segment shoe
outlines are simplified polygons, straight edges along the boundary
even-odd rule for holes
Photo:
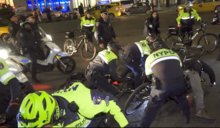
[[[41,82],[35,78],[33,78],[32,81],[33,84],[40,84]]]
[[[200,109],[196,114],[197,117],[204,118],[210,120],[215,120],[216,118],[209,116],[206,110],[204,109]]]

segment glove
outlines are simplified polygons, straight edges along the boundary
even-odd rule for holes
[[[16,118],[16,116],[19,110],[20,106],[17,102],[11,102],[6,111],[6,117],[9,118]]]

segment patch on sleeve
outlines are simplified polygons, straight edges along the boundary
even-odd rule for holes
[[[0,70],[4,69],[4,66],[2,62],[0,62]]]
[[[96,22],[96,26],[99,26],[99,22]]]
[[[96,105],[102,104],[101,103],[102,100],[100,96],[93,96],[92,100],[93,98],[93,103]]]
[[[23,37],[23,33],[19,33],[19,36],[22,37]]]

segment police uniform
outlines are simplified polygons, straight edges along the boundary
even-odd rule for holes
[[[96,23],[95,33],[95,37],[99,44],[104,44],[105,50],[106,48],[108,43],[112,41],[112,38],[116,38],[116,34],[115,33],[112,25],[109,20],[104,20],[101,16],[100,18]],[[107,13],[107,11],[106,10],[102,10],[101,13]]]
[[[186,34],[184,33],[189,32],[193,31],[194,20],[195,18],[198,22],[199,20],[200,22],[201,18],[195,9],[191,9],[188,13],[185,8],[179,12],[179,15],[176,20],[177,22],[177,24],[181,24],[182,28],[181,26],[181,30],[182,34]],[[188,36],[191,37],[193,36],[193,33],[189,33]],[[193,42],[190,42],[190,46],[192,43]]]
[[[186,118],[186,121],[189,122],[190,116],[190,107],[185,95],[183,95],[186,89],[183,76],[183,72],[181,67],[182,63],[178,55],[174,52],[170,50],[164,49],[160,49],[156,51],[149,55],[145,63],[145,72],[148,76],[153,74],[153,77],[152,82],[154,86],[151,92],[148,104],[145,110],[144,116],[143,116],[141,124],[144,127],[149,127],[151,123],[155,118],[157,111],[160,107],[164,100],[170,96],[176,96],[176,98],[178,102],[182,109],[182,111]]]
[[[118,77],[117,73],[116,72],[118,67],[117,62],[118,57],[112,51],[108,50],[104,50],[98,53],[98,54],[93,61],[90,62],[85,72],[86,79],[93,85],[95,85],[100,89],[110,93],[114,95],[118,94],[117,93],[117,91],[108,81],[107,75],[108,76],[109,74],[111,78],[115,81],[123,81],[124,79]]]
[[[148,44],[150,43],[146,40],[141,40],[141,41],[127,45],[123,47],[124,51],[128,54],[128,57],[122,56],[124,57],[120,58],[124,63],[127,67],[124,71],[123,70],[122,76],[125,76],[130,70],[134,73],[135,79],[134,78],[135,83],[135,87],[139,86],[141,81],[142,72],[144,72],[141,68],[145,66],[145,58],[149,55],[150,55],[151,50]],[[127,56],[126,53],[125,55]]]
[[[86,17],[88,16],[85,16],[81,18],[81,24],[80,22],[81,29],[85,31],[89,42],[93,42],[93,34],[95,30],[95,23],[96,19],[94,17],[88,18]]]
[[[81,83],[76,81],[73,85],[68,88],[64,90],[60,90],[51,95],[56,99],[56,100],[59,105],[60,113],[59,122],[58,127],[97,127],[98,124],[94,124],[92,119],[93,118],[98,114],[102,113],[106,113],[110,112],[110,114],[114,116],[114,118],[122,128],[129,124],[126,118],[118,105],[118,102],[116,98],[112,95],[108,93],[102,92],[95,90],[91,90],[87,88]],[[75,107],[73,106],[77,106],[79,108],[75,110],[77,111],[73,111]],[[73,104],[70,107],[69,104]],[[68,108],[72,108],[71,110]]]

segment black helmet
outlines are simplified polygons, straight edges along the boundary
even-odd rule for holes
[[[146,39],[149,40],[149,39],[152,40],[156,40],[157,38],[158,37],[154,34],[148,33],[148,36],[147,34]]]
[[[91,10],[87,10],[86,13],[87,14],[88,14],[92,15],[92,11]]]
[[[23,28],[25,24],[27,24],[31,25],[31,22],[27,20],[20,24],[22,26]]]
[[[112,41],[108,43],[107,48],[107,49],[113,51],[111,50],[117,51],[121,49],[121,46],[116,42]]]

